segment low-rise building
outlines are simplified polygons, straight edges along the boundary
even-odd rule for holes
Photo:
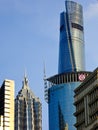
[[[12,80],[6,80],[8,79],[4,80],[4,81],[0,89],[0,130],[14,130],[14,81]]]

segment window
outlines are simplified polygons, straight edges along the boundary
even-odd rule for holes
[[[80,30],[83,31],[83,26],[80,25],[75,23],[72,23],[72,27]]]

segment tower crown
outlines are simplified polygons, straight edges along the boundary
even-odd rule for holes
[[[26,89],[29,88],[28,84],[28,80],[26,72],[24,73],[23,86],[22,88]]]

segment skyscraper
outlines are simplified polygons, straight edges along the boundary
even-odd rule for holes
[[[8,79],[4,80],[4,81],[0,89],[0,130],[14,130],[14,81],[10,80],[6,80]]]
[[[49,118],[49,130],[64,130],[66,128],[66,124],[68,124],[68,130],[75,130],[75,129],[74,125],[76,121],[74,116],[73,115],[74,111],[75,113],[75,108],[73,104],[74,102],[74,89],[79,86],[82,81],[91,73],[89,72],[82,71],[80,72],[74,72],[66,73],[55,75],[49,78],[47,78],[48,82],[47,94],[46,101],[48,101]]]
[[[58,73],[70,72],[83,71],[85,70],[85,66],[84,49],[84,36],[83,19],[83,15],[82,6],[75,2],[71,1],[65,1],[66,12],[62,12],[60,16],[60,36],[59,53],[59,60]]]
[[[89,72],[85,72],[85,67],[84,48],[84,35],[82,10],[82,6],[75,2],[71,1],[65,1],[66,11],[66,12],[61,13],[60,18],[60,36],[59,53],[58,72],[58,74],[53,76],[49,78],[47,78],[48,84],[47,86],[45,78],[45,93],[46,97],[45,98],[48,103],[49,115],[49,130],[64,130],[66,129],[71,130],[75,130],[74,124],[75,122],[75,118],[73,115],[74,111],[75,113],[75,108],[73,104],[74,102],[74,89],[80,85],[80,84],[85,78],[87,76],[91,73]]]
[[[40,99],[36,97],[29,87],[28,84],[28,80],[26,76],[24,76],[24,79],[22,89],[21,89],[16,97],[15,102],[15,130],[42,130],[42,108],[41,104]]]

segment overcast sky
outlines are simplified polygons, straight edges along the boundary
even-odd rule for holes
[[[48,118],[47,105],[44,100],[44,93],[43,74],[44,62],[45,60],[46,67],[46,71],[47,77],[49,77],[55,74],[57,74],[58,66],[58,53],[59,47],[58,49],[59,41],[59,29],[60,13],[65,10],[65,1],[63,0],[35,0],[37,1],[31,0],[0,0],[0,84],[2,84],[3,80],[7,78],[7,79],[11,79],[15,80],[15,94],[16,96],[19,90],[20,90],[22,86],[22,82],[24,74],[25,69],[26,69],[29,81],[29,85],[30,87],[34,92],[36,96],[40,97],[40,99],[43,105],[43,130],[48,130]],[[83,6],[84,16],[84,20],[85,42],[85,48],[86,66],[86,70],[90,70],[91,71],[95,69],[98,65],[98,1],[96,0],[74,0],[79,3]]]

